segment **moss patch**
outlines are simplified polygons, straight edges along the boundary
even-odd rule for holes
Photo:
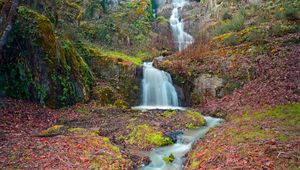
[[[171,144],[173,143],[171,139],[167,137],[164,137],[162,133],[145,124],[143,125],[139,125],[132,128],[132,132],[130,133],[128,137],[128,141],[130,144],[139,146],[141,148],[145,148],[153,146],[157,147],[166,145]]]
[[[176,111],[165,111],[162,113],[162,117],[163,116],[167,118],[169,118],[177,114]]]
[[[191,120],[192,121],[188,123],[187,122],[186,127],[190,129],[193,128],[198,128],[206,124],[206,122],[202,115],[198,112],[191,111],[187,111],[186,115],[187,113],[187,115]]]
[[[66,128],[64,125],[55,125],[45,130],[41,131],[38,135],[38,136],[45,137],[49,137],[63,134],[65,132]]]
[[[168,157],[164,157],[163,159],[167,164],[171,164],[175,159],[174,155],[172,154],[171,153]]]

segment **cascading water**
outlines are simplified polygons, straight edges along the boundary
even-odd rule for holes
[[[142,91],[142,102],[141,106],[135,107],[133,108],[136,109],[177,109],[181,110],[184,108],[179,107],[179,103],[177,93],[174,86],[173,87],[172,80],[170,74],[161,70],[154,68],[152,62],[145,62],[143,66],[143,70]]]
[[[206,124],[207,122],[206,126],[204,126],[198,129],[193,129],[186,132],[181,136],[178,136],[178,138],[177,142],[173,145],[168,146],[159,148],[152,151],[151,152],[149,157],[151,162],[150,163],[150,164],[141,168],[143,170],[181,170],[183,169],[184,157],[192,147],[193,143],[197,141],[199,138],[203,138],[205,134],[209,131],[209,129],[214,127],[220,124],[223,120],[218,118],[214,118],[207,116],[205,116]],[[166,158],[170,156],[171,153],[175,158],[173,162],[169,164],[164,161],[164,158]]]
[[[117,8],[119,4],[119,0],[109,0],[108,3],[109,9],[113,9]]]
[[[184,49],[189,45],[193,43],[194,40],[192,36],[186,32],[184,30],[184,23],[182,19],[181,20],[181,16],[180,12],[184,6],[188,3],[186,0],[172,0],[174,7],[172,11],[172,14],[170,18],[170,23],[173,34],[173,36],[175,40],[176,45],[179,51],[183,50]]]

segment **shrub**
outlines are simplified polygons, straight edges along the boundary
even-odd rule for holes
[[[224,44],[227,46],[233,46],[238,44],[239,42],[239,40],[237,36],[235,35],[237,34],[230,34],[229,36],[224,38]]]
[[[230,14],[228,10],[225,10],[224,14],[223,12],[222,20],[231,20],[232,18],[232,14]]]
[[[286,25],[282,23],[277,23],[273,25],[270,30],[272,31],[270,31],[273,36],[282,36],[288,33],[292,33],[296,32],[300,30],[300,26],[296,24],[294,25]]]
[[[259,44],[264,43],[266,38],[267,38],[267,32],[262,28],[256,28],[252,29],[249,33],[245,35],[245,40],[249,42],[254,42],[252,43]]]
[[[242,9],[241,11],[234,15],[235,16],[231,19],[233,20],[220,21],[222,22],[217,26],[215,28],[213,32],[216,35],[218,35],[230,32],[235,32],[239,31],[243,28],[245,21],[245,14]]]
[[[299,9],[296,8],[290,5],[287,5],[284,7],[283,14],[284,19],[291,21],[294,21],[299,20]]]

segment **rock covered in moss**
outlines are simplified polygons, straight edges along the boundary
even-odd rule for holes
[[[111,52],[103,51],[83,45],[82,48],[83,49],[82,54],[85,55],[92,70],[94,74],[97,79],[107,81],[111,89],[109,93],[117,92],[117,94],[108,97],[121,99],[125,101],[131,105],[136,105],[140,88],[140,81],[136,75],[136,71],[139,67],[139,64],[141,64],[141,60],[135,57],[130,56],[120,53]],[[101,86],[97,89],[101,91]]]
[[[135,145],[142,149],[147,149],[166,145],[171,144],[173,143],[171,139],[167,137],[164,137],[163,133],[153,128],[146,124],[141,125],[135,126],[131,128],[131,132],[129,135],[127,140],[130,144]]]
[[[54,136],[61,135],[67,130],[67,127],[63,125],[53,125],[53,126],[48,128],[48,129],[42,131],[36,136],[45,137],[50,137]]]
[[[18,9],[18,13],[17,20],[14,25],[10,35],[10,40],[4,49],[3,53],[7,56],[4,61],[1,62],[2,67],[0,69],[1,74],[5,75],[4,78],[7,81],[0,81],[1,86],[5,87],[4,92],[5,95],[24,99],[30,99],[52,107],[59,107],[72,104],[78,101],[87,101],[89,98],[90,88],[93,81],[93,76],[88,66],[82,57],[78,53],[71,42],[67,39],[59,39],[55,33],[51,21],[45,16],[24,6],[20,6]]]

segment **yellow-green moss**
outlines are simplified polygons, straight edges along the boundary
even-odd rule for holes
[[[99,136],[99,134],[97,130],[91,130],[83,128],[77,127],[73,128],[71,128],[67,129],[66,134],[75,134],[80,137],[87,137],[85,136],[91,137],[95,137]]]
[[[173,143],[171,139],[163,136],[162,132],[158,131],[157,131],[151,127],[145,124],[144,125],[140,125],[133,127],[132,131],[129,135],[128,138],[128,142],[133,145],[136,145],[142,148],[154,146],[162,146],[166,145],[171,144]]]
[[[119,99],[115,101],[114,104],[115,107],[120,108],[126,109],[130,107],[129,106],[128,103],[123,100]]]
[[[114,104],[114,100],[116,97],[116,93],[112,87],[110,86],[97,86],[93,88],[93,96],[98,102],[100,104],[103,106],[111,105]]]
[[[69,2],[68,0],[65,0],[65,3],[69,6],[77,10],[78,12],[78,13],[75,19],[79,22],[81,19],[84,13],[84,11],[81,6],[80,7],[77,3],[73,2]]]
[[[230,119],[236,123],[248,122],[259,121],[272,121],[275,125],[279,127],[279,134],[269,129],[264,129],[258,126],[242,126],[238,129],[234,129],[230,130],[229,134],[232,138],[231,143],[236,144],[255,141],[258,140],[262,140],[275,139],[283,142],[288,141],[291,137],[295,135],[294,132],[300,129],[300,103],[296,103],[294,104],[284,105],[266,109],[266,111],[262,112],[249,113],[245,112],[242,116],[238,117],[231,117]],[[286,133],[286,131],[281,131],[281,126],[287,127],[291,130]]]
[[[177,112],[175,111],[165,111],[162,113],[162,117],[163,115],[164,117],[169,118],[177,114]]]
[[[26,23],[29,28],[28,29],[32,26],[36,27],[37,30],[33,31],[34,32],[39,34],[35,35],[38,37],[37,41],[50,56],[48,57],[55,57],[56,53],[56,41],[53,28],[51,21],[47,17],[36,12],[24,6],[19,6],[18,11],[19,15],[24,19]],[[56,62],[52,60],[51,60],[51,62]]]
[[[246,121],[250,121],[254,119],[254,120],[259,121],[265,119],[273,119],[278,121],[283,125],[287,126],[300,128],[300,103],[296,103],[294,104],[284,105],[271,108],[270,108],[263,112],[249,113],[246,112],[242,117],[237,118],[233,118],[233,120],[237,122]]]
[[[81,132],[85,130],[84,128],[71,128],[67,130],[68,133],[72,133]]]
[[[171,164],[175,159],[175,158],[173,154],[168,155],[170,156],[164,157],[163,156],[163,160],[167,163],[165,164]]]
[[[233,143],[231,144],[236,144],[248,142],[259,140],[263,140],[272,139],[274,136],[274,132],[267,130],[263,130],[258,127],[245,127],[245,131],[242,133],[238,131],[240,130],[234,130],[229,132],[229,133],[232,138],[231,142]]]
[[[279,106],[272,108],[265,112],[266,115],[269,116],[273,118],[278,119],[280,120],[282,125],[298,128],[300,128],[300,103],[296,103],[294,104]]]
[[[94,48],[88,48],[89,52],[92,54],[94,54],[94,56],[105,57],[119,59],[120,62],[125,61],[125,62],[128,61],[136,65],[140,65],[142,62],[143,61],[139,58],[131,56],[125,54],[120,52],[110,51],[106,51]]]
[[[55,125],[51,127],[45,130],[44,130],[39,133],[39,136],[53,136],[57,135],[62,134],[65,128],[65,126],[61,125]]]
[[[199,112],[187,111],[187,113],[186,113],[190,120],[191,118],[192,122],[186,124],[186,128],[190,128],[188,129],[194,128],[198,128],[206,124],[206,122],[202,115]]]

